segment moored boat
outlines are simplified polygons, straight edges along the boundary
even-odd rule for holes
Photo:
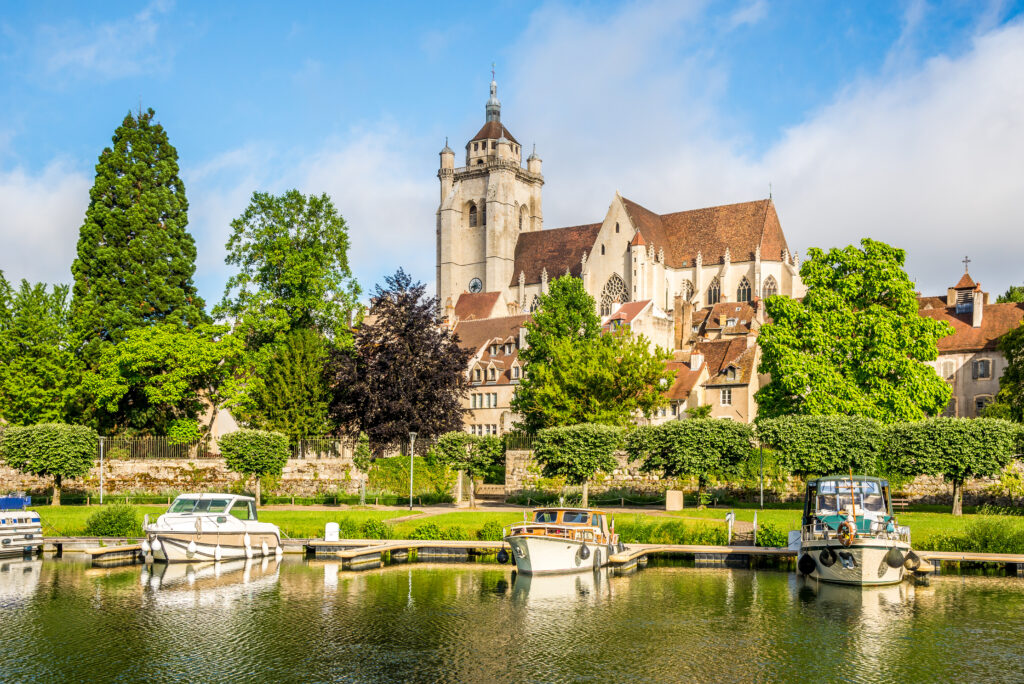
[[[40,517],[38,513],[28,509],[31,504],[31,498],[20,496],[0,497],[0,557],[20,557],[29,556],[42,551],[43,537]]]
[[[165,562],[193,562],[230,560],[281,555],[280,529],[274,524],[258,522],[255,500],[251,497],[228,494],[185,494],[177,497],[152,526],[147,515],[144,525],[145,539],[142,545],[143,553],[152,553],[154,560]]]
[[[519,573],[526,574],[566,573],[596,569],[606,565],[610,556],[622,548],[605,511],[579,508],[542,508],[534,511],[532,520],[512,525],[504,535],[512,550],[511,556]]]
[[[816,478],[808,481],[804,506],[797,567],[801,573],[822,581],[856,585],[878,585],[898,583],[903,579],[905,570],[915,570],[921,561],[911,548],[909,527],[899,526],[892,510],[889,485],[885,479],[852,475]]]

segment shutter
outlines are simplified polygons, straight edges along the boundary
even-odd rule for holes
[[[979,362],[976,361],[972,363],[972,379],[978,379],[979,375]]]

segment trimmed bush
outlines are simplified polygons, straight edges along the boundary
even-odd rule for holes
[[[879,457],[886,441],[886,426],[876,420],[858,416],[832,415],[827,416],[794,415],[757,421],[757,437],[760,442],[778,452],[780,465],[792,472],[807,475],[821,475],[846,472],[851,468],[858,473],[876,473],[879,469]]]
[[[433,522],[427,522],[416,527],[410,535],[410,539],[415,540],[466,540],[467,536],[463,528],[458,526],[451,526],[443,528]]]
[[[135,506],[124,504],[114,504],[103,507],[88,518],[84,532],[86,536],[105,537],[143,537],[143,532],[141,519]]]
[[[27,473],[53,477],[53,505],[60,505],[60,495],[63,478],[80,478],[88,473],[98,455],[98,436],[95,430],[84,426],[55,423],[47,423],[28,426],[8,426],[0,435],[0,459],[16,470]]]
[[[217,441],[229,470],[249,476],[255,476],[256,483],[255,494],[258,502],[261,494],[260,478],[267,476],[280,476],[287,461],[290,453],[288,437],[280,433],[248,429],[241,429],[223,436]]]
[[[477,532],[477,539],[484,541],[501,541],[503,538],[503,526],[495,520],[489,520]]]
[[[618,464],[613,453],[622,445],[623,429],[611,426],[587,423],[578,425],[548,428],[538,431],[534,443],[534,458],[541,466],[546,477],[562,477],[570,484],[583,485],[583,507],[588,503],[588,482],[597,472],[614,470]]]
[[[494,436],[475,436],[462,431],[454,431],[443,434],[429,450],[427,460],[433,467],[440,466],[464,471],[470,476],[470,505],[475,509],[475,480],[493,478],[496,472],[504,473],[504,447],[501,438]]]
[[[788,534],[771,522],[761,522],[758,526],[755,542],[757,546],[768,547],[786,547],[788,544]]]
[[[362,538],[367,539],[389,539],[391,534],[391,528],[384,522],[380,520],[371,518],[366,520],[362,526]]]

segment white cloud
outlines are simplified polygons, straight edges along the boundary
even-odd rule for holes
[[[753,0],[732,13],[728,18],[727,24],[729,29],[733,29],[748,25],[752,25],[757,23],[767,16],[768,7],[766,0]]]
[[[87,207],[90,179],[61,162],[54,162],[35,175],[18,168],[0,173],[0,268],[8,280],[15,281],[24,278],[34,281],[71,283],[70,266],[74,258],[79,230]]]

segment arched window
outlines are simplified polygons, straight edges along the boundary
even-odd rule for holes
[[[715,277],[710,284],[707,291],[707,296],[706,298],[708,306],[716,304],[720,301],[721,291],[721,285],[718,277]]]
[[[539,295],[535,295],[528,310],[532,313],[536,311],[540,305]]]
[[[776,281],[773,276],[769,276],[764,282],[762,288],[762,298],[773,296],[778,294],[778,286]]]
[[[601,246],[601,255],[605,255],[605,246],[603,243]]]
[[[473,203],[469,203],[469,227],[477,227],[477,206]]]
[[[681,285],[680,293],[685,300],[689,300],[693,297],[694,287],[691,281],[688,280],[684,280]]]
[[[737,302],[750,302],[752,298],[751,294],[752,294],[751,286],[746,277],[743,277],[737,289]]]
[[[606,316],[611,314],[616,309],[618,305],[629,301],[628,291],[623,280],[617,274],[613,274],[608,280],[603,289],[600,300],[600,311],[602,316]]]
[[[518,226],[520,232],[524,229],[526,210],[525,207],[521,207],[519,214],[519,224]]]
[[[619,233],[620,231],[620,225],[621,224],[617,223],[615,225],[615,233]]]

